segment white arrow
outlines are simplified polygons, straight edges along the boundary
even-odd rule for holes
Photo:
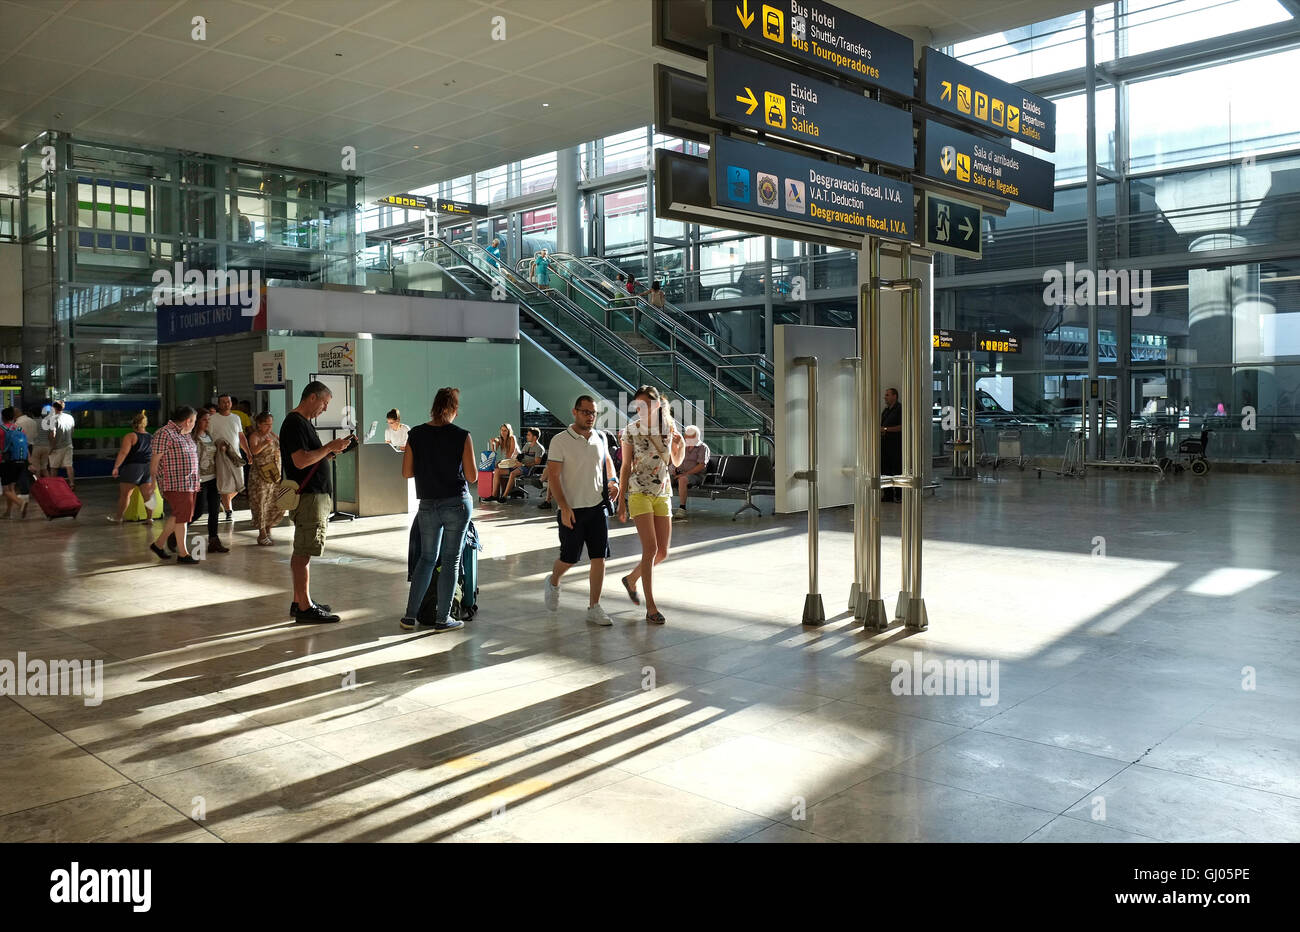
[[[962,218],[959,228],[964,234],[964,239],[969,239],[974,232],[974,228],[971,223],[970,217],[967,216]]]

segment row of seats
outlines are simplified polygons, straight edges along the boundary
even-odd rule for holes
[[[753,502],[754,495],[775,495],[775,475],[771,459],[766,456],[739,454],[712,457],[706,466],[702,483],[688,493],[693,497],[707,497],[711,500],[721,499],[743,499],[744,503],[733,515],[733,520],[750,508],[760,515],[762,510]]]

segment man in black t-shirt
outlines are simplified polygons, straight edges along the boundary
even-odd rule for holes
[[[338,622],[340,617],[330,613],[328,605],[312,602],[309,591],[309,557],[322,555],[332,504],[329,458],[348,449],[353,437],[345,437],[323,444],[310,420],[327,410],[332,393],[323,383],[313,381],[304,388],[298,406],[286,415],[279,432],[283,471],[286,477],[299,485],[299,503],[291,513],[295,527],[294,544],[290,563],[294,590],[290,613],[299,623]]]
[[[894,476],[902,473],[902,410],[897,390],[889,387],[884,394],[886,405],[881,414],[881,475],[886,476]],[[902,502],[902,492],[901,488],[891,487],[883,490],[881,500],[885,502]]]

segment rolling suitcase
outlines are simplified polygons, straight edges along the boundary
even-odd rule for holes
[[[76,517],[83,505],[65,479],[56,477],[54,478],[41,478],[32,484],[30,494],[49,520],[60,517]]]

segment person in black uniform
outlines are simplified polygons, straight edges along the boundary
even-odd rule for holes
[[[886,405],[881,414],[881,476],[897,475],[902,472],[902,410],[897,390],[889,387],[884,394]],[[885,488],[882,493],[881,500],[887,502],[902,502],[902,488]]]

